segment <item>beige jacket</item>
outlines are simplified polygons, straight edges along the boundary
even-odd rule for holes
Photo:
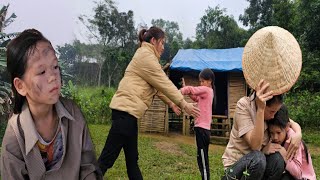
[[[61,122],[61,126],[63,141],[63,147],[64,153],[59,163],[57,168],[47,171],[43,162],[39,149],[36,144],[38,139],[34,123],[30,112],[27,103],[23,107],[22,111],[20,114],[20,128],[19,130],[18,115],[13,115],[8,122],[7,128],[3,140],[2,144],[0,164],[1,176],[3,180],[18,180],[22,179],[41,180],[75,180],[84,179],[88,180],[95,179],[102,179],[102,177],[97,175],[97,169],[95,153],[91,139],[83,116],[80,110],[72,101],[61,98],[55,105],[56,110]]]
[[[110,104],[110,108],[118,110],[127,112],[132,115],[139,119],[143,116],[145,112],[150,106],[152,102],[154,95],[158,95],[163,101],[167,103],[172,102],[181,107],[184,107],[186,103],[181,93],[169,79],[163,71],[159,62],[160,56],[152,44],[145,42],[143,42],[140,48],[136,52],[128,66],[125,72],[124,76],[120,82],[118,89],[112,99]]]

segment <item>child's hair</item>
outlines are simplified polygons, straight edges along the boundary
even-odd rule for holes
[[[287,107],[283,104],[279,110],[275,115],[274,118],[268,121],[267,122],[268,126],[274,126],[278,127],[282,129],[285,129],[290,121],[289,119],[289,115]],[[302,141],[307,159],[306,159],[309,164],[309,160],[308,158],[309,156],[308,149],[304,141]]]
[[[217,103],[216,100],[217,99],[216,96],[216,92],[214,82],[215,84],[215,76],[213,71],[209,68],[206,68],[202,70],[199,75],[199,78],[206,80],[211,80],[211,86],[214,92],[213,107],[213,111],[215,110],[216,104]]]
[[[142,42],[146,42],[150,43],[150,41],[153,37],[157,40],[165,38],[165,32],[161,29],[157,27],[153,26],[151,27],[147,30],[148,29],[142,29],[139,33],[139,37],[140,45],[141,47]]]
[[[289,118],[288,111],[287,107],[283,104],[279,110],[278,110],[273,119],[272,119],[268,121],[267,122],[268,126],[273,126],[271,125],[276,126],[282,128],[280,129],[285,129],[287,126],[289,122]]]
[[[50,41],[43,36],[42,33],[35,29],[28,29],[26,30],[25,30],[15,38],[11,40],[7,46],[7,69],[10,75],[10,76],[14,98],[13,103],[14,101],[14,107],[13,112],[16,114],[20,113],[23,105],[26,99],[26,97],[20,95],[17,91],[14,85],[14,78],[23,78],[27,65],[27,63],[29,56],[33,54],[36,47],[36,44],[40,41],[42,41],[47,42],[51,44]]]

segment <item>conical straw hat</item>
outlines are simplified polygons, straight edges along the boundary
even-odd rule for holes
[[[263,79],[270,84],[268,90],[273,90],[275,96],[276,95],[287,92],[295,83],[299,77],[302,65],[302,57],[301,50],[298,43],[292,34],[285,29],[275,26],[269,26],[259,30],[252,35],[245,46],[242,58],[242,66],[245,79],[249,86],[255,90],[261,79]]]

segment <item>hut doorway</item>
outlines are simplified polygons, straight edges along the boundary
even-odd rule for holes
[[[228,74],[224,72],[215,72],[215,90],[216,100],[215,105],[213,102],[213,114],[218,115],[228,115],[228,96],[227,98],[228,92],[227,86],[228,88]]]

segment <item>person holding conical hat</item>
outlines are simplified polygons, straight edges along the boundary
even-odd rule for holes
[[[266,179],[280,179],[285,169],[285,162],[279,152],[281,145],[272,143],[269,140],[266,121],[274,118],[274,116],[283,104],[283,93],[287,92],[294,84],[298,78],[301,70],[302,60],[301,51],[299,45],[291,33],[282,28],[274,26],[271,26],[260,29],[251,36],[244,49],[242,61],[244,76],[248,85],[255,90],[247,97],[243,97],[238,101],[234,115],[233,124],[228,144],[222,157],[225,173],[223,179]],[[294,156],[301,141],[301,128],[298,124],[291,120],[291,127],[297,134],[289,140],[290,145],[287,152],[287,159],[291,159]]]

